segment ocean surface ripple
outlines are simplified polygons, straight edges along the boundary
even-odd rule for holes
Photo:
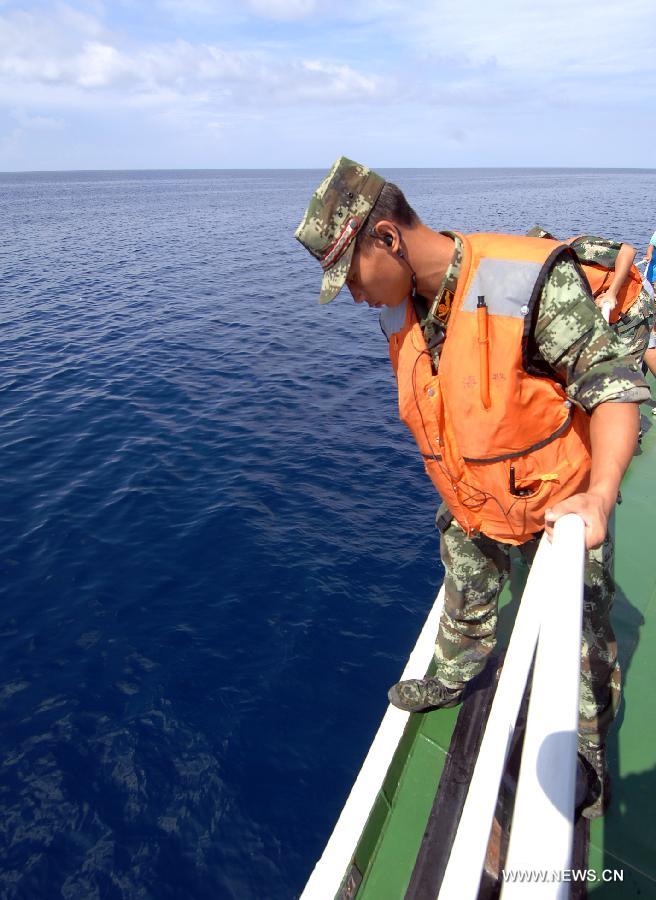
[[[376,315],[342,298],[327,309],[316,304],[321,269],[291,237],[321,172],[188,172],[50,173],[0,176],[1,239],[0,366],[1,524],[0,804],[0,895],[4,898],[224,898],[282,900],[298,895],[327,838],[384,711],[387,686],[397,679],[442,578],[434,516],[437,501],[411,440],[397,419],[394,382]],[[383,173],[403,187],[421,215],[433,227],[522,232],[537,221],[562,236],[587,231],[625,238],[643,250],[656,225],[651,218],[656,172],[580,170],[401,170]]]

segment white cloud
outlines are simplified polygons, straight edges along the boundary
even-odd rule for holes
[[[533,81],[548,76],[557,79],[571,75],[589,73],[599,77],[635,72],[648,68],[650,56],[653,52],[653,0],[627,0],[620,8],[615,0],[597,0],[593,7],[560,0],[538,5],[521,0],[504,0],[500,3],[479,2],[464,4],[443,0],[439,3],[418,2],[408,7],[408,14],[398,21],[406,40],[430,56],[450,59],[479,67],[492,66],[496,71],[524,75]]]
[[[62,8],[57,16],[48,19],[25,12],[16,12],[0,18],[0,84],[11,92],[40,85],[78,90],[82,93],[96,91],[119,92],[131,99],[169,100],[172,94],[183,97],[204,92],[208,99],[239,100],[241,104],[353,101],[373,101],[384,96],[388,83],[375,76],[362,73],[348,65],[315,60],[286,60],[263,52],[231,50],[212,44],[200,44],[182,40],[165,43],[119,46],[117,40],[88,15],[75,16],[69,8]]]
[[[618,131],[624,143],[631,123],[638,127],[653,104],[656,76],[652,63],[655,26],[651,0],[626,0],[620,10],[609,0],[598,0],[593,10],[558,0],[540,6],[520,0],[471,0],[466,5],[454,0],[334,0],[329,4],[313,0],[73,0],[58,4],[44,0],[0,1],[0,110],[22,110],[4,125],[5,150],[18,154],[18,145],[28,143],[36,128],[62,128],[62,117],[75,124],[84,149],[98,131],[121,130],[152,140],[154,151],[183,134],[239,144],[243,135],[265,155],[272,132],[279,132],[285,160],[293,151],[302,163],[306,147],[324,145],[328,139],[322,125],[326,107],[337,115],[342,129],[330,138],[335,145],[347,140],[392,160],[409,155],[402,147],[422,145],[426,158],[439,160],[447,143],[456,148],[476,145],[487,160],[489,147],[497,147],[500,161],[507,159],[506,147],[524,146],[530,161],[555,132],[558,144],[593,143],[592,131],[608,143],[589,111],[624,120]],[[287,134],[294,129],[298,136],[292,152]],[[633,144],[649,145],[638,133]]]
[[[157,6],[162,10],[169,13],[177,20],[193,18],[205,20],[225,21],[243,19],[249,15],[268,20],[284,22],[296,21],[326,15],[333,17],[339,14],[339,7],[345,0],[333,0],[333,4],[329,6],[316,0],[157,0]]]
[[[247,6],[255,13],[264,17],[282,21],[296,20],[305,18],[315,13],[319,5],[317,0],[247,0]]]
[[[318,0],[157,0],[157,7],[172,14],[178,19],[193,17],[225,21],[245,18],[249,15],[282,22],[309,19],[338,26],[343,23],[394,21],[398,23],[400,14],[407,15],[412,8],[401,0],[333,0],[329,3]],[[414,0],[419,7],[426,7],[429,0]]]
[[[357,42],[369,38],[368,54],[380,46],[379,67],[391,71],[384,78],[364,62],[348,62],[344,59],[307,57],[302,42],[263,49],[266,35],[252,49],[179,39],[139,43],[109,29],[94,3],[84,11],[61,3],[47,14],[16,10],[0,15],[0,89],[28,96],[35,85],[64,88],[83,93],[98,91],[121,93],[127,103],[206,93],[208,100],[252,105],[274,103],[393,102],[418,99],[436,106],[482,102],[496,104],[551,102],[556,86],[577,90],[589,79],[607,78],[607,97],[614,94],[611,78],[647,70],[653,38],[646,27],[641,32],[636,24],[650,21],[650,0],[628,0],[635,15],[613,15],[610,0],[598,0],[594,15],[563,0],[537,7],[522,0],[505,0],[498,6],[479,0],[465,6],[449,0],[416,0],[412,5],[393,0],[363,0],[359,3],[335,0],[329,10],[317,0],[243,0],[240,7],[265,18],[318,20],[331,16],[331,27],[341,26],[353,56],[367,60],[367,53],[357,54]],[[206,15],[234,12],[239,6],[235,0],[185,0],[184,7],[193,14]],[[159,0],[181,10],[180,0]],[[394,51],[385,50],[385,40],[394,42]],[[654,76],[645,74],[641,81],[653,82]]]

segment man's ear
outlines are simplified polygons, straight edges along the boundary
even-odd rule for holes
[[[386,220],[382,220],[375,225],[374,233],[384,244],[395,252],[397,252],[400,246],[400,234],[398,228],[393,222]]]

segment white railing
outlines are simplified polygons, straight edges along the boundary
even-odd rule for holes
[[[531,695],[505,870],[511,872],[543,869],[559,873],[570,867],[572,845],[578,727],[584,549],[583,522],[578,516],[569,516],[560,520],[553,550],[558,559],[551,577],[551,596],[545,599],[548,603],[548,614],[542,615],[532,682]],[[568,894],[567,882],[532,884],[528,891],[531,897],[567,898]],[[527,884],[507,882],[501,891],[503,900],[522,900],[526,895]]]
[[[439,900],[476,900],[500,784],[536,645],[537,651],[506,871],[525,872],[538,869],[559,872],[568,869],[571,857],[578,714],[584,549],[584,525],[579,516],[567,515],[555,522],[553,544],[543,537],[532,565],[524,592],[439,895]],[[524,884],[505,884],[502,900],[530,896],[565,898],[567,883]]]
[[[649,265],[649,260],[645,259],[643,264],[642,262],[638,265],[639,270],[641,264],[643,267],[641,273],[643,284],[643,288],[647,290],[652,297],[654,294],[654,289],[651,282],[647,278],[647,273]]]

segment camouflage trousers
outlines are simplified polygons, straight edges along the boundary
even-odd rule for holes
[[[488,656],[495,646],[499,592],[510,571],[510,546],[481,535],[469,537],[456,521],[452,520],[441,533],[441,555],[445,570],[445,603],[440,623],[435,652],[437,675],[446,685],[456,688],[469,681],[483,669]],[[601,548],[587,552],[585,568],[582,636],[579,734],[592,743],[602,743],[618,709],[621,697],[621,676],[617,658],[617,644],[610,620],[610,613],[614,595],[612,539],[609,534]],[[528,565],[532,564],[539,542],[538,537],[517,548]],[[556,672],[553,692],[558,690]]]

